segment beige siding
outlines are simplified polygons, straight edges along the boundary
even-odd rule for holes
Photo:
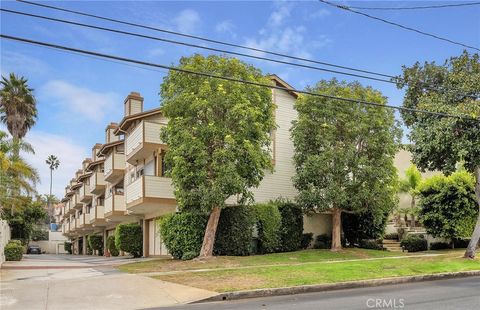
[[[148,122],[144,122],[145,131],[144,136],[145,134],[145,141],[143,142],[161,144],[162,142],[160,138],[160,135],[161,127],[165,125],[163,125],[158,123]]]
[[[134,129],[133,131],[126,135],[125,142],[125,155],[128,155],[127,156],[136,148],[142,143],[143,136],[143,128],[142,123],[139,123]]]
[[[153,176],[144,176],[145,180],[145,196],[153,198],[170,198],[174,199],[173,188],[170,178],[161,177]]]
[[[104,175],[108,175],[113,169],[124,169],[125,167],[125,155],[123,154],[117,153],[113,151],[113,152],[109,153],[105,160],[104,167]]]
[[[142,184],[142,178],[139,178],[134,181],[126,186],[126,195],[125,199],[127,204],[137,199],[142,198],[143,193]]]
[[[93,190],[94,190],[97,185],[105,185],[104,174],[101,172],[95,172],[91,175],[90,180],[90,188],[89,186],[90,192]]]
[[[273,173],[267,173],[258,188],[254,188],[253,191],[256,202],[264,202],[281,197],[290,199],[294,199],[297,193],[293,185],[292,178],[295,173],[293,162],[293,156],[294,152],[293,143],[290,137],[290,129],[292,125],[292,121],[297,118],[297,113],[294,108],[295,98],[283,90],[273,90],[273,96],[274,102],[277,106],[275,113],[275,117],[277,128],[274,132],[274,156],[275,164]],[[229,203],[236,203],[235,198],[231,198],[226,201]]]

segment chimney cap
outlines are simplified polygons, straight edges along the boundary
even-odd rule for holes
[[[139,92],[132,91],[129,95],[128,94],[125,100],[126,102],[129,99],[136,99],[142,101],[143,101],[144,98],[143,98]]]

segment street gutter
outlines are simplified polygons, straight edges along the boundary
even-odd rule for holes
[[[238,291],[233,292],[221,293],[215,296],[194,302],[192,303],[198,303],[213,302],[244,299],[298,294],[318,292],[328,291],[349,289],[371,287],[387,285],[391,285],[447,279],[480,276],[480,270],[472,271],[453,272],[433,274],[399,277],[394,277],[379,279],[342,282],[330,284],[309,285],[289,287],[279,288],[261,289]]]

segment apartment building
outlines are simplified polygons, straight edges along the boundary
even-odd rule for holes
[[[73,241],[75,253],[86,253],[86,239],[89,233],[103,233],[104,239],[113,234],[115,227],[120,223],[138,222],[143,226],[144,256],[168,255],[168,253],[162,241],[156,221],[159,217],[177,211],[177,206],[170,177],[165,177],[165,168],[164,157],[168,147],[160,138],[160,130],[169,121],[163,116],[161,108],[144,111],[144,100],[139,93],[131,92],[124,101],[124,115],[119,123],[110,123],[105,129],[105,144],[95,144],[92,150],[92,157],[82,162],[82,167],[66,188],[65,196],[62,200],[63,206],[63,233]],[[293,161],[294,148],[290,136],[291,123],[297,116],[294,106],[297,96],[292,87],[273,74],[270,80],[287,90],[272,89],[272,97],[276,106],[275,117],[277,128],[272,133],[272,159],[275,171],[266,175],[258,188],[252,189],[256,202],[265,202],[278,198],[294,199],[297,193],[292,182],[292,177],[295,173]],[[305,217],[305,232],[312,232],[316,235],[331,232],[331,216],[324,213]],[[234,204],[236,199],[232,197],[226,202]]]

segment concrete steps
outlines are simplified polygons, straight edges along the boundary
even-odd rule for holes
[[[385,239],[387,240],[383,240],[383,244],[384,248],[385,248],[389,251],[396,252],[402,252],[402,247],[400,246],[400,242],[396,240],[389,240]]]

